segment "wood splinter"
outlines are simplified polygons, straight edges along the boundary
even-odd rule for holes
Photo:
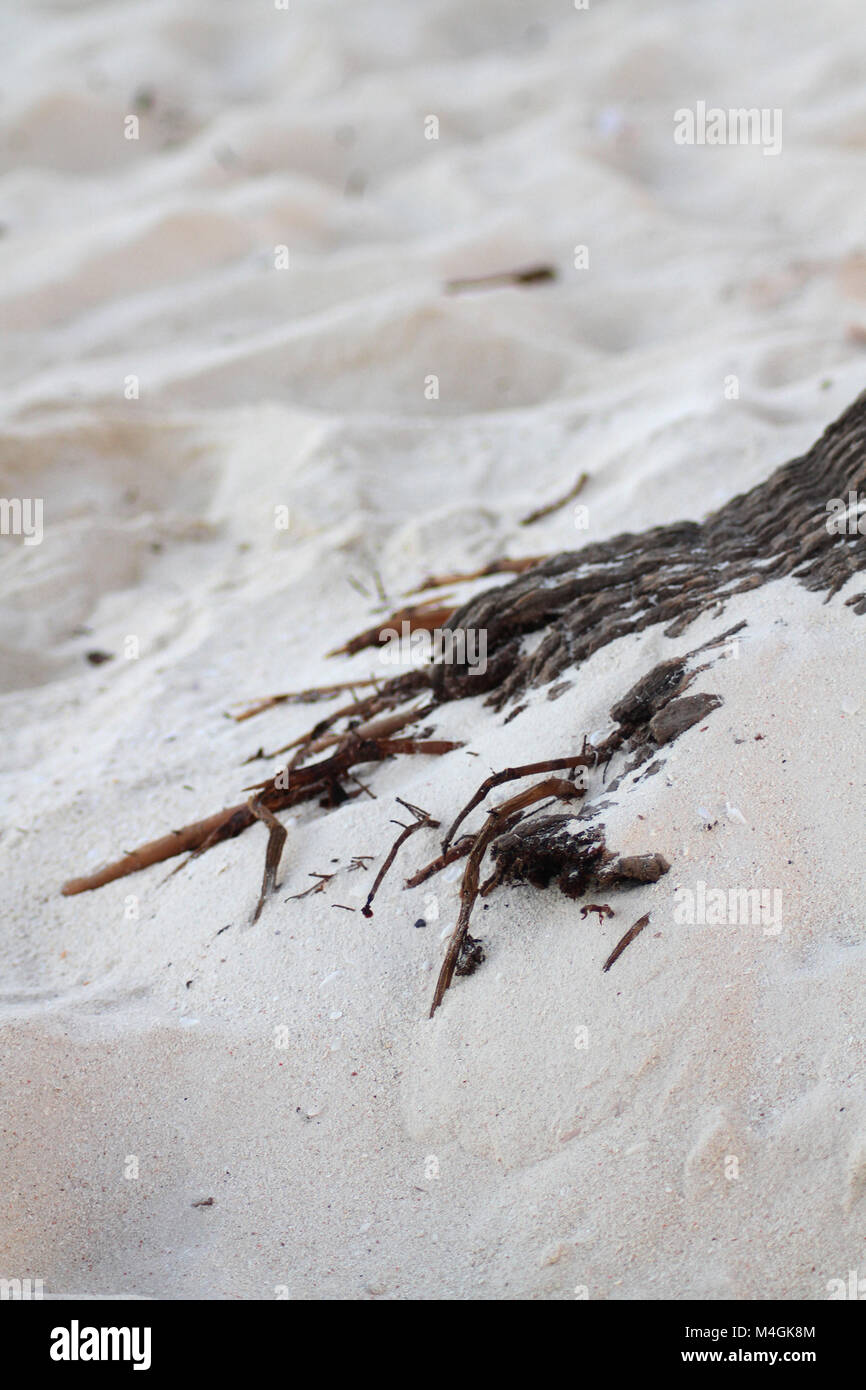
[[[603,967],[603,971],[607,972],[628,946],[650,922],[650,914],[646,913],[632,925],[620,940],[608,958]]]
[[[251,797],[248,803],[249,808],[253,815],[267,825],[269,831],[261,892],[250,923],[255,924],[258,920],[266,899],[276,887],[276,879],[282,853],[287,836],[287,830],[271,811],[256,797]]]

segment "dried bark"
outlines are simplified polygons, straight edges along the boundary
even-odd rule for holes
[[[603,824],[597,823],[575,830],[573,816],[560,813],[522,822],[492,843],[491,854],[496,866],[495,883],[528,883],[543,890],[553,881],[562,893],[572,899],[583,897],[588,892],[655,882],[670,869],[668,862],[659,854],[619,857],[607,849]]]
[[[866,393],[862,394],[805,454],[778,468],[765,482],[734,498],[702,522],[684,521],[635,534],[630,533],[550,557],[514,580],[471,598],[443,626],[487,631],[487,671],[454,664],[436,666],[430,685],[440,702],[483,693],[497,710],[527,688],[543,686],[620,636],[663,624],[667,636],[679,636],[701,613],[714,608],[721,612],[729,597],[790,574],[811,591],[826,591],[827,601],[855,574],[866,570],[866,536],[828,533],[827,502],[866,487]],[[542,631],[545,637],[530,655],[521,653],[521,638]],[[857,614],[866,613],[866,592],[848,600]]]

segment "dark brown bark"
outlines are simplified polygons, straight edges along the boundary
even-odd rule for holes
[[[765,482],[734,498],[702,522],[685,521],[635,534],[630,533],[550,557],[510,582],[477,595],[457,610],[445,627],[487,631],[487,669],[484,673],[456,664],[438,666],[430,677],[433,690],[440,702],[482,693],[498,709],[525,689],[546,684],[620,636],[662,624],[668,636],[678,636],[701,613],[714,607],[722,611],[726,598],[790,574],[811,591],[825,591],[828,600],[855,574],[866,570],[866,536],[828,533],[827,502],[866,488],[866,393],[862,394],[804,455],[778,468]],[[520,653],[520,638],[541,631],[545,636],[530,656]],[[857,614],[866,613],[866,592],[849,601]]]

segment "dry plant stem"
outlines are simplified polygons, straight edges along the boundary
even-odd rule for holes
[[[346,682],[308,689],[302,691],[276,694],[262,698],[230,716],[236,722],[243,722],[269,709],[282,704],[308,704],[327,701],[347,691],[353,691],[358,687],[373,686],[383,683],[379,677],[358,678],[352,682]]]
[[[467,933],[472,909],[479,890],[480,866],[487,848],[499,828],[499,820],[490,818],[476,838],[466,864],[460,890],[460,908],[457,923],[450,939],[437,982],[429,1016],[433,1017],[452,981],[462,943]]]
[[[261,751],[248,761],[280,756],[295,749],[303,750],[293,761],[308,752],[318,751],[331,743],[338,741],[341,735],[331,735],[328,740],[328,731],[341,719],[376,714],[383,708],[389,708],[391,702],[386,700],[380,704],[375,695],[364,701],[341,707],[320,721],[309,730],[283,746],[268,752]]]
[[[438,828],[439,822],[431,818],[430,814],[397,797],[397,801],[412,813],[416,819],[412,824],[403,827],[377,874],[361,912],[367,919],[373,916],[372,903],[401,846],[412,834],[426,826]]]
[[[290,896],[284,901],[300,900],[317,893],[323,892],[326,885],[329,882],[335,877],[335,873],[319,873],[314,871],[309,876],[316,878],[317,882],[309,888],[300,893]]]
[[[472,277],[457,278],[446,282],[445,288],[447,293],[454,293],[481,288],[495,288],[536,283],[555,280],[557,276],[556,266],[545,263],[509,271],[499,272]]]
[[[635,922],[631,928],[624,934],[603,966],[603,971],[607,972],[627,947],[640,933],[648,925],[651,915],[647,913]]]
[[[348,779],[353,782],[360,791],[372,800],[377,800],[377,797],[367,785],[361,782],[359,778],[352,772],[347,772]]]
[[[582,472],[574,485],[568,492],[558,499],[535,510],[520,520],[520,525],[528,526],[556,512],[573,500],[580,494],[589,479],[589,473]]]
[[[467,572],[461,572],[438,576],[430,575],[410,593],[419,593],[431,588],[445,587],[495,575],[501,573],[521,574],[550,558],[549,555],[540,556],[513,558],[504,557],[493,561],[478,570]]]
[[[447,852],[440,855],[405,881],[404,887],[408,889],[418,886],[453,862],[463,857],[470,852],[475,840],[475,835],[467,835],[460,838]]]
[[[462,947],[467,935],[473,906],[479,894],[480,868],[486,851],[492,840],[510,827],[526,807],[550,795],[567,799],[584,795],[583,790],[561,778],[548,778],[516,795],[491,811],[483,827],[476,837],[466,864],[460,890],[460,908],[457,923],[450,939],[437,982],[429,1017],[433,1017],[452,981]],[[573,766],[579,765],[570,759],[557,761]],[[527,775],[521,770],[515,770],[516,775]],[[471,805],[476,805],[481,798],[477,796]],[[486,782],[480,790],[485,795]],[[499,780],[506,780],[500,773]]]
[[[458,741],[440,740],[393,739],[381,741],[382,746],[386,751],[385,756],[403,753],[439,755],[461,748],[463,744]]]
[[[440,755],[460,747],[459,743],[443,740],[397,740],[360,738],[355,734],[347,734],[339,750],[331,756],[290,773],[287,786],[278,785],[277,777],[250,790],[259,791],[258,803],[275,812],[322,795],[332,793],[350,768],[361,763],[380,761],[399,753]],[[180,854],[199,852],[240,834],[257,820],[248,802],[243,802],[146,844],[90,875],[70,880],[63,886],[62,893],[67,896],[98,888],[109,882]]]
[[[582,766],[592,767],[595,762],[595,754],[582,753],[567,758],[550,760],[505,769],[486,779],[455,819],[442,842],[442,852],[446,854],[458,828],[475,807],[483,801],[491,790],[505,782],[536,774],[572,769]]]
[[[261,892],[258,902],[251,919],[252,925],[258,920],[266,899],[276,886],[276,878],[283,849],[287,836],[286,829],[267,808],[254,796],[248,803],[251,813],[266,824],[269,832]]]

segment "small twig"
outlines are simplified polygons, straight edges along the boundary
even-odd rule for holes
[[[348,772],[347,777],[356,784],[359,789],[372,800],[376,800],[378,799],[369,787],[362,783],[358,777],[353,772]]]
[[[367,918],[373,917],[371,905],[385,877],[402,845],[411,835],[425,826],[438,829],[439,822],[432,819],[427,812],[397,797],[396,800],[413,814],[416,818],[412,824],[403,827],[381,867],[375,879],[362,910],[362,914]]]
[[[469,572],[458,572],[440,576],[431,575],[409,593],[419,593],[431,588],[445,587],[503,573],[521,574],[548,559],[550,555],[513,558],[504,557],[493,561],[477,570]]]
[[[239,711],[228,716],[236,722],[243,722],[275,706],[282,704],[310,704],[330,700],[347,691],[352,691],[357,687],[379,685],[381,677],[371,677],[294,692],[276,694],[262,698]]]
[[[636,938],[649,922],[651,914],[647,913],[635,922],[620,940],[608,958],[603,967],[603,971],[607,972],[631,942]]]
[[[451,983],[463,941],[467,933],[472,909],[479,890],[480,865],[489,844],[498,829],[498,822],[488,817],[488,822],[476,837],[465,868],[460,890],[460,907],[458,920],[450,939],[437,982],[429,1017],[433,1017]]]
[[[427,865],[405,881],[404,887],[408,889],[418,886],[453,862],[463,857],[469,853],[476,837],[474,834],[463,836],[445,852],[438,856]]]
[[[231,838],[253,823],[253,817],[246,803],[240,803],[147,843],[93,873],[66,881],[61,890],[64,897],[96,889],[119,878],[185,853],[197,853],[225,838]]]
[[[445,288],[447,293],[457,293],[478,288],[492,288],[531,284],[554,280],[558,277],[555,266],[548,264],[538,264],[511,271],[500,272],[473,277],[457,278],[446,282]]]
[[[378,740],[383,756],[403,753],[422,754],[438,756],[460,748],[464,745],[459,741],[441,740],[405,739]]]
[[[580,494],[589,479],[589,473],[582,472],[573,486],[567,493],[558,499],[531,512],[519,521],[521,526],[528,526],[559,510]]]
[[[302,892],[294,895],[291,895],[284,901],[299,900],[323,891],[326,885],[335,875],[335,873],[325,874],[314,871],[307,876],[316,878],[318,882]]]

